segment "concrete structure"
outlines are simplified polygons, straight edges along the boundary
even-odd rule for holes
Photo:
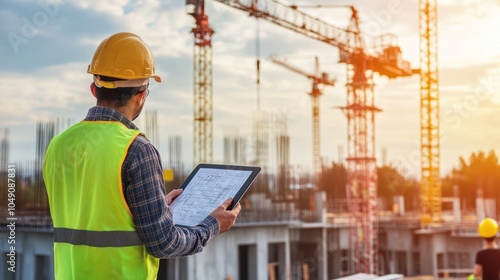
[[[345,214],[328,214],[312,215],[303,213],[297,217],[291,215],[280,221],[273,215],[272,211],[268,212],[269,221],[253,222],[249,218],[254,212],[242,212],[241,218],[232,230],[212,240],[200,254],[184,258],[163,260],[158,279],[169,280],[229,279],[234,280],[291,280],[314,279],[321,280],[334,279],[354,274],[351,265],[349,247],[349,220]],[[471,273],[476,252],[482,247],[482,240],[476,235],[474,223],[468,225],[448,223],[438,227],[420,228],[418,220],[409,216],[397,217],[379,216],[379,243],[380,274],[401,274],[405,276],[432,275],[434,279],[443,278],[462,277]],[[52,231],[46,220],[20,219],[19,224],[16,228],[16,274],[7,270],[9,246],[6,242],[10,232],[6,226],[2,226],[0,231],[1,251],[4,261],[0,262],[0,279],[30,280],[53,279]],[[20,225],[27,221],[31,224],[28,228]]]
[[[390,274],[382,276],[373,275],[373,274],[358,273],[356,274],[340,278],[336,279],[339,280],[401,280],[405,277],[401,274]]]
[[[0,249],[2,256],[0,264],[0,279],[7,280],[45,280],[54,279],[53,266],[53,230],[49,227],[40,227],[36,228],[22,227],[16,227],[15,232],[15,244],[9,244],[6,242],[10,233],[4,225],[0,232],[0,238],[1,242]],[[10,257],[6,255],[10,252],[10,246],[15,246],[15,273],[8,270],[10,266],[7,262]]]

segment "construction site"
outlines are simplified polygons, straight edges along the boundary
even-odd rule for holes
[[[479,181],[474,192],[464,195],[458,183],[444,185],[441,164],[440,106],[438,56],[438,27],[437,0],[418,0],[419,65],[413,65],[405,59],[404,50],[398,44],[397,34],[382,34],[374,38],[365,38],[360,12],[356,6],[327,4],[287,4],[277,0],[186,0],[186,17],[192,17],[193,68],[192,139],[187,139],[173,133],[166,138],[161,132],[165,130],[156,110],[145,109],[138,125],[154,145],[167,140],[161,151],[167,192],[179,187],[197,163],[215,163],[260,166],[262,171],[241,201],[242,209],[234,227],[228,232],[210,241],[201,253],[189,257],[161,260],[158,280],[264,280],[397,279],[465,279],[474,272],[475,256],[484,244],[477,233],[478,223],[486,217],[500,218],[497,206],[500,196],[491,178]],[[0,264],[0,279],[33,280],[54,279],[53,231],[46,192],[41,170],[46,149],[52,138],[77,121],[57,117],[36,122],[36,153],[33,161],[15,162],[10,154],[12,128],[0,128],[0,233],[2,260]],[[245,109],[253,120],[245,127],[237,122],[224,126],[222,135],[214,135],[214,126],[218,126],[213,107],[214,81],[213,48],[217,33],[204,6],[207,1],[213,2],[229,13],[247,17],[249,24],[256,27],[255,39],[258,45],[260,23],[278,26],[286,32],[325,44],[339,56],[336,64],[344,65],[345,77],[341,79],[328,71],[319,56],[310,57],[312,68],[303,68],[291,58],[280,56],[260,57],[257,45],[255,63],[256,103]],[[377,159],[376,117],[384,112],[376,104],[378,78],[388,83],[412,77],[419,77],[419,105],[419,135],[419,171],[410,175],[396,165],[389,164],[384,157],[388,149],[382,149],[382,159]],[[286,112],[262,109],[261,102],[267,97],[260,87],[262,79],[260,69],[263,60],[278,67],[293,80],[303,79],[302,83],[309,83],[310,117],[308,130],[303,132],[312,145],[300,148],[311,155],[312,161],[298,165],[291,162],[293,139],[288,131],[293,124]],[[340,110],[344,116],[345,139],[339,139],[338,160],[328,160],[322,154],[322,122],[320,109],[325,110]],[[16,167],[16,253],[18,273],[8,272],[9,234],[7,208],[7,169]],[[350,16],[343,24],[334,24],[310,14],[313,9],[340,9]],[[324,90],[331,87],[344,89],[344,105],[329,108],[321,102]],[[182,151],[192,145],[193,165],[186,161]],[[222,138],[221,147],[214,147],[214,137]],[[215,160],[214,151],[220,151],[222,159]]]

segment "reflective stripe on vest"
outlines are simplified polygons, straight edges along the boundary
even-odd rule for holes
[[[84,245],[96,247],[115,247],[138,246],[143,245],[136,231],[97,231],[79,230],[64,228],[54,228],[54,242],[67,243],[74,245]]]

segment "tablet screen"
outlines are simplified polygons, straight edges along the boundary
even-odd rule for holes
[[[190,226],[191,227],[200,224],[213,210],[227,199],[233,197],[237,203],[255,177],[257,172],[251,170],[229,169],[231,166],[218,166],[218,168],[206,167],[203,165],[197,167],[182,186],[184,192],[171,203],[170,207],[173,214],[173,220],[176,225]]]

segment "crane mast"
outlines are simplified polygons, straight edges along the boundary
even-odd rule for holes
[[[320,147],[320,110],[319,99],[322,94],[322,90],[320,89],[320,85],[330,86],[334,86],[336,81],[333,79],[327,79],[326,73],[320,74],[319,71],[319,64],[317,56],[315,59],[315,73],[313,74],[305,71],[290,63],[285,59],[273,56],[269,59],[275,63],[284,67],[296,73],[304,76],[312,80],[312,88],[310,94],[312,101],[312,131],[313,169],[316,177],[318,176],[321,170]]]
[[[373,71],[367,69],[367,60],[363,41],[360,35],[359,21],[356,10],[353,9],[353,14],[348,28],[350,36],[348,38],[349,45],[354,47],[356,51],[348,57],[347,70],[347,105],[341,108],[345,114],[348,122],[347,171],[347,193],[348,209],[354,220],[355,226],[351,227],[349,236],[355,272],[377,273],[378,263],[378,234],[377,211],[377,175],[375,153],[375,114],[380,111],[374,104],[374,85],[372,77]]]
[[[420,113],[421,143],[421,192],[422,214],[422,223],[426,224],[434,222],[441,222],[442,218],[441,190],[440,171],[440,153],[439,112],[438,64],[437,35],[437,0],[419,0],[420,58],[420,96],[421,100]]]
[[[348,174],[347,195],[350,214],[353,218],[350,233],[351,258],[354,264],[352,271],[376,274],[378,267],[378,254],[377,206],[376,187],[377,177],[375,155],[375,114],[380,111],[374,104],[374,85],[372,77],[374,73],[392,78],[411,76],[413,73],[409,62],[403,60],[400,48],[392,43],[386,44],[384,40],[380,40],[381,44],[375,54],[367,52],[362,39],[357,10],[351,6],[352,15],[348,29],[339,28],[299,10],[294,6],[287,6],[275,0],[214,0],[229,6],[249,13],[250,16],[261,18],[298,33],[333,46],[339,50],[340,63],[347,63],[347,105],[342,108],[348,120],[348,146],[347,169]]]
[[[193,75],[194,89],[194,128],[193,135],[194,139],[193,148],[193,164],[203,163],[212,161],[212,153],[213,141],[212,130],[213,126],[212,85],[212,49],[211,38],[214,32],[209,24],[208,17],[204,11],[204,0],[186,0],[186,5],[193,5],[193,11],[189,13],[195,18],[196,25],[192,30],[194,37],[194,58],[193,65],[194,71]]]

